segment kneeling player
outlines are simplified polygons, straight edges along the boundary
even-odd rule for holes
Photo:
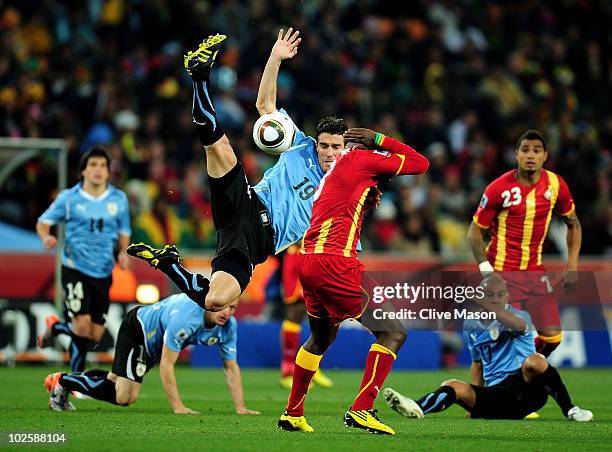
[[[469,412],[471,418],[498,419],[521,419],[543,407],[549,395],[553,397],[567,418],[574,421],[590,421],[593,417],[592,412],[580,408],[572,403],[570,396],[556,369],[548,363],[544,356],[535,352],[534,339],[535,331],[528,313],[507,306],[507,293],[505,280],[496,275],[491,275],[483,281],[486,296],[483,308],[496,314],[496,320],[489,322],[469,320],[464,323],[464,335],[473,360],[471,368],[472,384],[457,380],[447,380],[435,391],[427,394],[416,401],[404,396],[390,388],[384,389],[383,394],[392,409],[407,417],[422,418],[427,414],[442,411],[456,403]]]
[[[135,402],[139,394],[144,375],[159,361],[161,380],[174,414],[200,414],[184,405],[179,393],[174,372],[174,366],[181,350],[188,346],[197,344],[208,345],[218,344],[223,361],[226,381],[238,414],[260,414],[245,408],[240,370],[236,360],[237,322],[232,316],[237,306],[237,299],[220,312],[206,312],[191,301],[185,294],[171,296],[153,305],[137,307],[129,312],[122,323],[118,334],[112,372],[95,369],[77,373],[54,373],[45,378],[45,385],[50,394],[49,407],[56,411],[74,411],[74,407],[68,400],[69,391],[77,391],[90,397],[117,405],[127,406]]]

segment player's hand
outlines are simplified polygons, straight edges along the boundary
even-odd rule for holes
[[[369,192],[364,203],[364,208],[367,209],[376,208],[376,209],[380,206],[382,195],[382,193],[378,187],[372,187]]]
[[[566,295],[570,295],[575,292],[578,280],[578,273],[576,269],[572,268],[566,267],[563,272],[561,281]]]
[[[243,407],[238,408],[236,409],[236,413],[242,415],[259,415],[261,414],[259,411],[251,410],[243,406]]]
[[[201,413],[199,412],[183,406],[184,407],[181,407],[174,409],[174,413],[177,414],[183,414],[198,415]]]
[[[299,30],[293,31],[293,28],[289,28],[285,34],[283,28],[279,32],[277,40],[272,49],[271,54],[272,56],[282,60],[293,58],[297,53],[299,44],[302,39],[298,37],[299,33]]]
[[[366,128],[349,128],[344,134],[344,138],[346,142],[351,142],[363,144],[367,149],[373,149],[375,145],[376,132]]]
[[[124,251],[118,252],[117,261],[121,269],[127,269],[129,265],[129,261],[127,253]]]
[[[43,246],[44,244],[46,250],[50,251],[51,250],[55,247],[57,243],[57,238],[52,235],[48,235],[44,238],[43,242]]]

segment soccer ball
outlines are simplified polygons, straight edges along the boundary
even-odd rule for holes
[[[295,133],[295,125],[289,116],[283,113],[277,111],[261,116],[255,123],[253,129],[253,139],[258,148],[271,155],[279,155],[289,149],[293,141]]]

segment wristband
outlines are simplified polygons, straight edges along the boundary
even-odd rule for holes
[[[385,135],[377,132],[375,136],[375,145],[380,147],[382,144],[385,138]]]
[[[495,272],[493,267],[490,263],[489,261],[484,261],[479,264],[479,269],[482,275],[484,275]]]

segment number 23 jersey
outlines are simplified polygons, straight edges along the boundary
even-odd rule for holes
[[[302,238],[303,234],[309,228],[314,194],[324,174],[319,164],[315,146],[315,140],[296,128],[294,139],[291,147],[281,155],[277,163],[271,168],[266,171],[262,179],[254,188],[256,194],[269,211],[274,232],[275,252],[278,253]]]
[[[573,199],[566,183],[561,176],[543,169],[539,181],[533,185],[525,186],[516,179],[516,170],[511,170],[495,180],[486,188],[473,219],[474,223],[483,229],[491,228],[491,240],[486,253],[487,258],[496,271],[543,270],[541,255],[543,244],[547,234],[553,210],[563,216],[571,215],[575,209]]]

